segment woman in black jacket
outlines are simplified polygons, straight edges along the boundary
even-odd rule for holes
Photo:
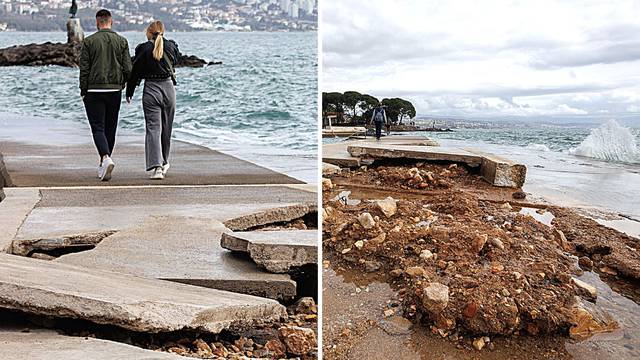
[[[170,150],[171,136],[176,103],[174,67],[181,55],[175,42],[164,38],[165,27],[161,21],[154,21],[148,27],[146,33],[148,41],[140,44],[136,47],[131,75],[127,84],[126,99],[129,104],[137,86],[143,78],[145,81],[142,99],[146,128],[145,144],[146,164],[146,171],[153,171],[151,179],[160,180],[164,178],[170,166],[168,160]]]

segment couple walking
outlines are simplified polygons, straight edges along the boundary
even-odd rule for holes
[[[180,56],[177,44],[171,40],[164,39],[164,24],[159,21],[152,22],[146,30],[147,42],[137,45],[133,62],[130,56],[127,39],[112,31],[113,20],[110,11],[102,9],[96,13],[97,32],[84,40],[80,58],[80,89],[94,141],[100,157],[98,176],[103,181],[110,181],[115,164],[111,157],[114,148],[120,107],[122,99],[122,90],[126,88],[126,101],[130,103],[136,87],[145,79],[142,99],[146,130],[145,140],[146,170],[152,172],[150,179],[160,180],[164,178],[170,166],[168,161],[173,121],[176,103],[174,67]]]

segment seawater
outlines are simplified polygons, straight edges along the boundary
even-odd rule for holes
[[[174,127],[174,138],[184,140],[228,153],[309,182],[317,182],[317,36],[315,32],[301,33],[260,33],[191,32],[187,33],[169,33],[165,36],[176,41],[182,53],[224,63],[198,69],[178,68],[177,109]],[[49,118],[53,121],[64,119],[86,123],[86,117],[79,93],[77,69],[54,66],[38,67],[22,67],[0,67],[0,106],[5,112]],[[66,42],[65,32],[44,33],[5,32],[0,34],[0,47],[31,43],[54,42]],[[122,102],[120,127],[143,134],[144,128],[141,101],[141,89],[137,89],[132,105]],[[128,39],[132,55],[136,45],[146,40],[142,32],[120,33]]]

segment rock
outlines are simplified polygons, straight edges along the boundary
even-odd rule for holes
[[[438,314],[447,307],[449,299],[449,288],[445,285],[435,282],[423,288],[422,303],[425,308],[432,314]]]
[[[607,313],[601,308],[589,302],[584,302],[577,298],[576,304],[572,309],[572,320],[574,324],[569,330],[569,334],[571,338],[581,340],[585,339],[597,333],[608,332],[612,331],[618,328],[617,322]]]
[[[372,243],[376,245],[379,245],[385,242],[386,237],[386,233],[382,232],[384,233],[382,233],[375,237],[370,240],[369,239],[369,243]]]
[[[286,354],[286,350],[285,346],[281,341],[274,339],[273,339],[266,342],[265,347],[274,358],[281,358],[285,356]]]
[[[434,257],[433,253],[429,250],[425,249],[426,250],[422,250],[419,256],[422,260],[429,260],[433,258]]]
[[[512,210],[512,206],[507,202],[504,203],[499,207],[503,210],[510,211]]]
[[[520,190],[518,191],[514,191],[516,192],[512,193],[512,196],[514,199],[521,200],[525,199],[527,195],[526,193]]]
[[[330,179],[326,178],[322,178],[322,191],[327,191],[332,189],[333,187],[332,181]]]
[[[341,173],[341,168],[338,166],[331,164],[323,162],[322,165],[322,174],[323,176],[327,176],[339,174]]]
[[[477,234],[474,238],[472,245],[473,250],[476,254],[477,253],[481,252],[485,245],[488,240],[488,235],[486,234]]]
[[[317,306],[313,298],[309,297],[301,297],[294,305],[294,313],[297,314],[317,314]]]
[[[480,351],[484,348],[485,344],[485,342],[484,338],[480,337],[482,338],[478,338],[473,341],[473,346],[476,350]]]
[[[571,250],[571,247],[564,234],[560,229],[554,228],[554,236],[556,241],[561,248],[566,251]]]
[[[590,300],[596,300],[597,296],[597,289],[593,286],[589,284],[574,277],[571,278],[571,279],[573,283],[576,287],[576,289],[579,295],[584,296]]]
[[[375,272],[379,270],[382,266],[382,265],[380,262],[376,261],[365,261],[364,265],[365,267],[365,271],[368,272]]]
[[[363,240],[359,240],[354,243],[354,246],[359,250],[363,248],[364,244]]]
[[[489,244],[501,250],[504,250],[504,245],[502,241],[500,239],[496,238],[492,238],[490,239],[489,240]]]
[[[593,267],[593,262],[590,258],[586,256],[581,256],[583,257],[580,257],[578,262],[581,267],[587,270],[591,270]]]
[[[395,278],[399,278],[401,275],[402,277],[403,271],[400,269],[393,269],[390,273],[391,276]],[[423,270],[424,272],[424,269]]]
[[[29,256],[35,259],[45,260],[50,261],[56,259],[54,256],[42,253],[34,253]]]
[[[404,274],[405,272],[407,275],[416,277],[419,276],[426,277],[427,274],[424,268],[415,266],[417,267],[409,267],[404,270]]]
[[[212,356],[212,350],[211,348],[206,342],[199,338],[198,337],[195,341],[194,339],[193,345],[195,346],[197,354],[198,355],[202,357],[208,357]]]
[[[309,353],[317,347],[316,335],[312,329],[294,326],[287,326],[279,328],[279,334],[289,353],[300,356]]]
[[[370,213],[366,212],[363,212],[358,218],[359,223],[366,229],[370,229],[374,227],[376,224],[373,218]]]
[[[397,206],[396,201],[392,197],[388,197],[383,200],[377,200],[375,203],[377,206],[387,218],[391,217],[395,214],[397,210]]]
[[[395,315],[395,311],[392,309],[388,309],[384,310],[384,317],[387,318],[391,317]]]
[[[40,44],[32,44],[12,46],[7,48],[0,49],[0,66],[38,66],[55,65],[67,67],[78,67],[82,42],[73,40],[81,36],[77,32],[72,35],[68,35],[68,43],[54,43],[48,42]],[[183,55],[178,61],[175,68],[184,67],[199,68],[208,65],[219,64],[219,62],[209,62],[192,55]],[[78,30],[74,28],[73,31]]]

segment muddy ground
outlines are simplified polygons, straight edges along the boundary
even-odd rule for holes
[[[374,276],[376,280],[390,285],[398,295],[397,308],[383,311],[385,315],[398,316],[420,326],[433,336],[448,339],[458,349],[495,349],[500,343],[510,345],[516,337],[515,348],[542,347],[545,351],[537,352],[538,358],[569,358],[564,348],[564,337],[585,338],[593,333],[612,330],[619,326],[611,316],[591,306],[596,296],[591,286],[572,279],[591,269],[614,279],[631,295],[637,292],[637,267],[640,262],[635,249],[638,240],[602,226],[568,209],[528,203],[524,192],[491,187],[470,170],[456,164],[400,163],[388,163],[334,175],[323,193],[323,249],[331,258],[330,269]],[[325,332],[324,353],[335,359],[346,358],[337,351],[352,334]],[[550,212],[556,216],[549,225],[521,212],[522,206],[541,214]],[[327,318],[323,329],[331,328],[331,319]]]

